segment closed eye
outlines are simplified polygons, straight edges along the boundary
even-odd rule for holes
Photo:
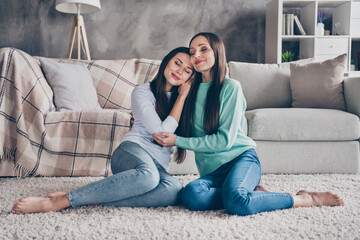
[[[184,70],[189,74],[192,74],[193,73],[193,69],[189,67]]]

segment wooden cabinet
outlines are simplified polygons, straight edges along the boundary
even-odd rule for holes
[[[286,50],[295,53],[295,59],[315,57],[320,60],[332,58],[344,53],[348,54],[346,70],[346,75],[360,75],[360,0],[272,0],[267,4],[266,11],[266,46],[265,59],[266,63],[281,63],[282,59],[282,55]],[[294,27],[293,35],[285,35],[283,29],[284,19],[283,14],[297,16],[306,34],[302,36],[295,23],[293,23]],[[330,30],[330,35],[320,35],[318,29],[318,23],[319,13],[326,17],[325,30]],[[355,66],[355,72],[351,67],[352,62]]]

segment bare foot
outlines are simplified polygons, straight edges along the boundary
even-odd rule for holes
[[[294,207],[303,207],[322,206],[344,206],[345,202],[337,195],[330,192],[309,192],[305,190],[304,190],[297,192],[296,196],[293,196],[294,200]]]
[[[65,195],[68,194],[66,192],[58,191],[56,192],[54,192],[47,195],[46,198],[52,198]]]
[[[259,185],[253,190],[256,191],[264,191],[269,192],[269,190],[265,187],[263,185]]]
[[[52,198],[48,198],[30,197],[23,198],[14,203],[11,212],[17,214],[36,213],[54,211],[59,211],[65,208],[70,206],[70,204],[66,195],[56,197]]]

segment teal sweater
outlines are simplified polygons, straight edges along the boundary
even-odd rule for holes
[[[246,102],[239,82],[233,79],[225,78],[222,87],[219,100],[220,104],[218,127],[218,131],[214,134],[210,135],[206,135],[203,126],[204,109],[207,92],[212,82],[200,83],[199,89],[197,94],[194,117],[194,125],[191,134],[193,137],[188,138],[177,136],[175,143],[176,146],[186,149],[191,150],[195,152],[195,159],[200,175],[204,176],[214,171],[222,165],[232,160],[250,148],[255,148],[255,142],[244,133],[242,128],[243,124],[246,120],[244,116],[246,107]]]

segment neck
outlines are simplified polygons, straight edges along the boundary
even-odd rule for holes
[[[170,92],[172,88],[172,87],[173,86],[168,83],[166,83],[165,90],[166,92]]]
[[[204,83],[212,81],[212,75],[211,71],[205,71],[207,72],[203,72],[202,75],[202,82]]]

